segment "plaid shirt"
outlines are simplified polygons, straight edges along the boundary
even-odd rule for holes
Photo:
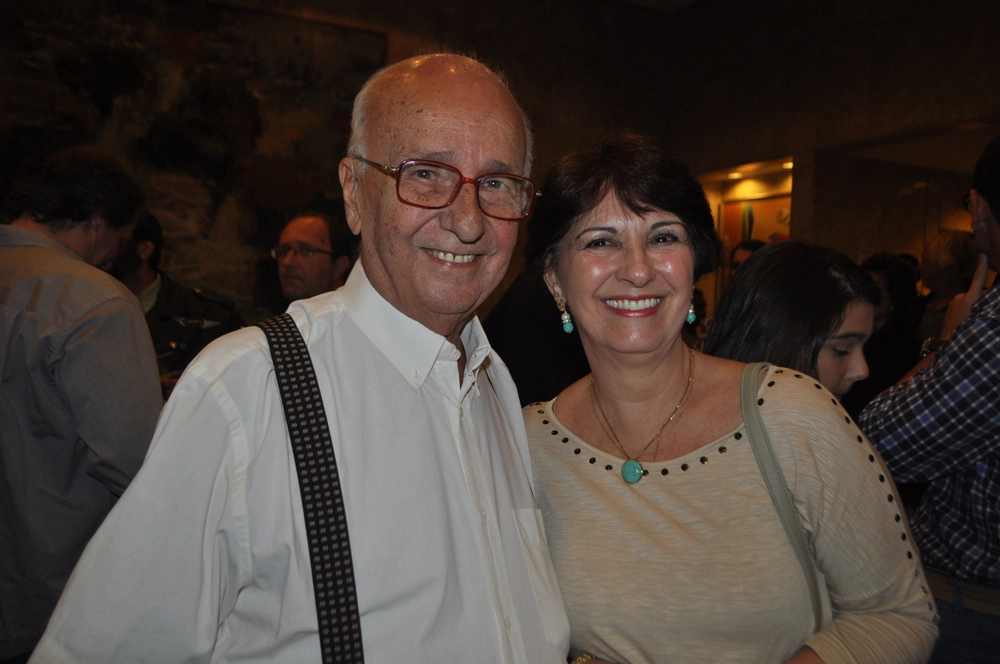
[[[949,342],[939,350],[933,363],[910,381],[883,392],[865,409],[860,418],[860,425],[880,452],[897,482],[929,482],[925,497],[912,520],[912,531],[926,565],[964,580],[995,586],[1000,585],[1000,287],[991,289],[974,306],[971,317],[956,329]]]

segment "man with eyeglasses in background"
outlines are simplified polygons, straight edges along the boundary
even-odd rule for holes
[[[525,430],[514,382],[486,338],[474,311],[500,282],[516,244],[519,222],[529,215],[536,193],[529,178],[533,143],[527,119],[498,75],[470,58],[440,54],[411,58],[375,73],[356,96],[348,155],[339,165],[348,225],[361,238],[359,260],[341,290],[292,303],[288,311],[307,344],[326,411],[349,533],[364,656],[370,662],[473,662],[485,664],[565,664],[570,632],[534,498]],[[82,557],[34,658],[38,662],[320,662],[321,654],[310,555],[294,460],[268,344],[260,330],[246,327],[213,343],[187,368],[163,414],[142,471]],[[354,656],[321,660],[359,662]]]
[[[281,232],[278,246],[271,250],[271,254],[278,264],[278,274],[283,295],[289,301],[305,299],[340,288],[344,284],[352,262],[355,245],[354,237],[343,220],[322,212],[308,212],[289,221]]]

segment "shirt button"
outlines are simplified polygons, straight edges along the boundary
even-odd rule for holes
[[[464,417],[464,407],[460,407],[460,417]]]
[[[504,620],[504,624],[507,631],[510,631],[511,627],[511,621],[509,617],[505,617]]]
[[[452,360],[457,361],[460,359],[461,355],[460,351],[455,350],[452,354]]]
[[[487,517],[487,513],[485,509],[486,508],[481,508],[480,511],[481,519],[486,522]]]
[[[413,378],[415,381],[419,381],[421,380],[421,376],[420,372],[415,372],[414,371]]]

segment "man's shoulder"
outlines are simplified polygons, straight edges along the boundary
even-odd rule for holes
[[[983,295],[975,305],[969,318],[960,325],[937,354],[935,364],[943,363],[947,364],[952,363],[966,364],[983,362],[995,365],[1000,363],[1000,288],[995,287]]]
[[[22,260],[12,259],[0,272],[0,296],[6,303],[32,311],[60,325],[71,324],[102,304],[110,304],[112,308],[129,309],[132,313],[141,314],[137,299],[122,283],[107,273],[55,249],[40,247],[21,256]]]
[[[1000,320],[1000,285],[996,285],[984,293],[978,302],[974,305],[970,319],[995,319]]]
[[[204,349],[187,367],[187,372],[207,383],[226,379],[231,376],[261,373],[265,375],[273,369],[269,346],[262,330],[255,326],[249,326],[218,338],[207,345]]]
[[[231,375],[241,375],[245,372],[260,372],[267,373],[273,370],[270,347],[262,329],[255,325],[250,325],[212,341],[196,359],[188,366],[188,370],[208,382]],[[292,307],[289,312],[304,338],[315,361],[320,355],[314,345],[321,332],[326,332],[347,322],[347,317],[339,315],[336,307],[304,308]],[[336,346],[348,343],[357,346],[358,336],[353,334],[343,335],[339,331],[327,340]]]

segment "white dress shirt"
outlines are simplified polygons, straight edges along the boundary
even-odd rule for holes
[[[565,663],[569,630],[535,502],[525,432],[515,388],[506,368],[492,351],[476,318],[461,333],[468,359],[463,380],[459,382],[457,347],[394,308],[373,289],[359,263],[343,289],[292,305],[289,310],[308,343],[328,416],[344,492],[366,658],[369,663],[430,662]],[[310,565],[297,477],[267,343],[259,328],[246,328],[215,341],[189,366],[164,410],[143,468],[86,550],[32,659],[37,662],[320,662],[320,653]]]

